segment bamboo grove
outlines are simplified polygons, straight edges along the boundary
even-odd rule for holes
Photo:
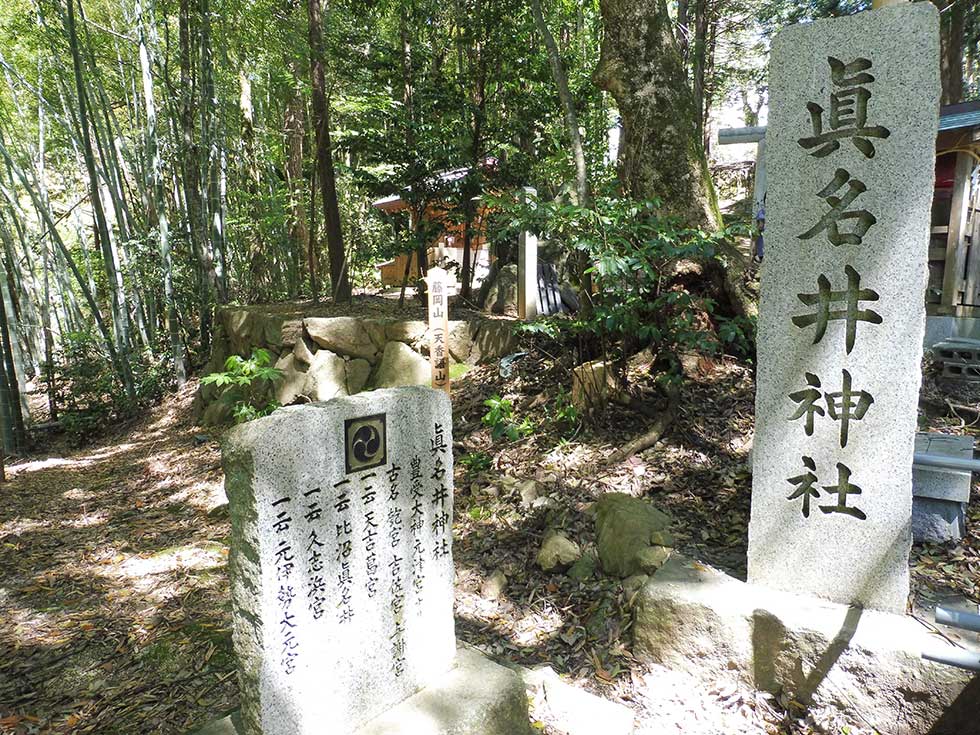
[[[615,162],[609,151],[609,131],[617,125],[613,99],[593,82],[603,30],[602,4],[569,0],[179,0],[6,0],[0,3],[0,336],[0,422],[7,451],[24,447],[29,395],[42,396],[48,422],[80,406],[87,392],[106,418],[131,411],[188,376],[208,358],[215,309],[223,304],[348,298],[355,288],[370,284],[372,263],[418,247],[429,234],[372,210],[372,200],[395,191],[407,192],[416,212],[437,199],[451,199],[471,225],[473,198],[486,190],[532,185],[547,199],[587,199],[588,192],[615,182]],[[714,0],[670,4],[705,140],[705,122],[713,104],[731,94],[764,96],[764,35],[794,12],[784,0]],[[458,167],[469,172],[449,190],[433,190],[433,173]],[[980,25],[969,10],[966,38]],[[746,103],[746,120],[759,107]]]

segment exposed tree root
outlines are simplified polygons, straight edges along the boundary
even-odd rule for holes
[[[606,464],[615,464],[627,459],[637,453],[654,446],[663,437],[675,418],[677,398],[676,391],[670,391],[668,395],[668,404],[655,419],[651,427],[645,432],[639,435],[618,450],[614,451],[606,460]]]

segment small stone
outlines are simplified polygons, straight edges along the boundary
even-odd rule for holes
[[[671,549],[664,546],[650,546],[639,551],[636,556],[638,566],[644,572],[648,574],[653,574],[662,567],[669,557],[671,553]]]
[[[532,479],[527,479],[519,483],[518,487],[521,497],[521,506],[525,508],[532,507],[534,503],[539,497],[539,487],[537,482]]]
[[[531,504],[531,508],[535,510],[556,510],[559,506],[558,502],[551,496],[542,496],[535,499]]]
[[[591,552],[587,552],[580,557],[572,566],[566,575],[577,581],[582,582],[586,581],[594,577],[597,565],[597,558],[595,554]]]
[[[581,555],[580,547],[560,532],[551,529],[545,536],[540,550],[537,556],[537,563],[543,571],[563,571],[569,568]]]
[[[628,594],[632,594],[638,591],[646,584],[649,579],[649,576],[645,574],[637,574],[626,578],[622,583],[623,588]]]
[[[653,545],[673,548],[676,544],[676,539],[674,535],[670,530],[663,530],[655,531],[650,534],[650,543]]]
[[[502,594],[508,581],[506,576],[500,569],[496,569],[486,580],[481,587],[481,595],[488,600],[497,600]]]

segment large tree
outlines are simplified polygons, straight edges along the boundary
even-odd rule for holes
[[[620,176],[625,193],[635,198],[659,200],[665,212],[679,217],[689,225],[715,231],[720,225],[720,218],[697,125],[698,114],[665,0],[599,0],[605,28],[599,63],[595,75],[596,83],[611,94],[616,101],[622,121],[622,132],[619,157]]]

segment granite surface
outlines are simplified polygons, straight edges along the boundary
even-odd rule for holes
[[[909,587],[908,558],[911,543],[912,461],[924,320],[924,296],[940,83],[938,13],[930,3],[909,3],[788,28],[776,37],[771,58],[771,102],[766,144],[768,180],[766,235],[758,336],[758,370],[753,489],[748,558],[748,581],[774,588],[818,595],[833,601],[898,612],[904,610]]]
[[[267,417],[243,424],[227,434],[223,454],[232,523],[230,570],[233,594],[234,641],[239,664],[244,735],[347,735],[437,679],[451,668],[455,652],[453,609],[451,535],[453,484],[451,406],[444,393],[419,386],[369,392],[324,402],[281,409]]]

